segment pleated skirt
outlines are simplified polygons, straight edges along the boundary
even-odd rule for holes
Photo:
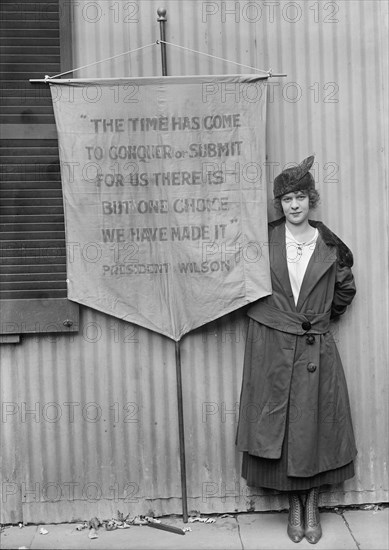
[[[278,459],[273,459],[263,458],[251,455],[247,452],[243,452],[242,471],[242,477],[245,479],[248,486],[258,487],[282,491],[299,491],[308,490],[313,487],[317,487],[327,485],[339,484],[355,475],[353,461],[341,467],[323,472],[311,477],[296,477],[288,476],[287,471],[288,455],[287,457],[288,443],[288,418],[287,420],[284,439],[282,447],[281,457]]]

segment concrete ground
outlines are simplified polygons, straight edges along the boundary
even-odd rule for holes
[[[89,529],[77,530],[77,524],[29,525],[20,528],[16,526],[6,526],[1,533],[1,549],[99,549],[120,550],[137,549],[164,550],[185,549],[196,550],[205,549],[216,550],[277,549],[282,550],[296,548],[301,550],[313,547],[304,539],[297,545],[290,541],[286,534],[287,512],[279,513],[250,513],[213,517],[216,521],[212,523],[183,523],[181,518],[172,516],[161,518],[164,523],[183,528],[191,527],[191,531],[181,535],[151,528],[147,526],[132,526],[127,529],[117,529],[109,532],[102,527],[97,530],[98,538],[89,539]],[[340,513],[325,511],[321,513],[323,537],[315,547],[319,549],[344,550],[389,550],[389,508],[374,510],[357,510],[349,509],[339,510]],[[48,534],[39,534],[42,527],[47,530]]]

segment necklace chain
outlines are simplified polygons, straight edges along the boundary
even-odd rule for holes
[[[316,230],[314,235],[310,240],[302,242],[298,242],[294,237],[290,231],[289,229],[288,232],[288,239],[293,242],[297,249],[297,253],[299,257],[301,257],[303,253],[303,247],[306,246],[310,245],[314,243],[317,237],[317,230]]]
[[[302,242],[297,241],[289,230],[288,231],[289,235],[288,236],[289,239],[293,241],[300,250],[302,250],[302,247],[306,246],[313,243],[316,239],[317,237],[317,233],[315,230],[315,233],[313,237],[310,240]]]

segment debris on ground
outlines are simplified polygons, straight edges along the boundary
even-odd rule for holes
[[[112,519],[108,521],[104,521],[105,529],[109,531],[117,529],[123,529],[130,528],[131,525],[125,521],[115,520],[117,519]]]
[[[202,517],[196,516],[198,517],[190,517],[188,520],[189,523],[199,522],[204,523],[215,523],[216,521],[216,519],[215,518],[207,517]]]
[[[93,517],[88,523],[89,529],[89,533],[88,537],[91,539],[95,539],[99,537],[97,532],[99,528],[102,523],[97,517]]]
[[[142,516],[136,516],[130,520],[126,520],[133,525],[145,525],[147,524],[147,520]]]
[[[123,513],[118,510],[117,511],[117,521],[122,522],[128,522],[126,521],[130,518],[130,514],[128,513],[125,517]]]
[[[360,510],[365,511],[373,511],[374,514],[380,511],[385,509],[387,507],[387,503],[371,503],[367,504],[350,505],[330,507],[325,507],[326,511],[330,512],[334,512],[339,515],[343,515],[345,512],[352,511]]]
[[[102,523],[97,517],[93,517],[88,523],[89,529],[94,529],[97,531],[100,525],[102,525]]]
[[[88,537],[91,539],[95,539],[99,537],[98,536],[96,529],[92,527],[92,529],[91,527],[89,533]]]
[[[39,532],[41,535],[45,535],[49,533],[49,531],[43,527],[41,527]]]
[[[366,505],[361,505],[360,508],[362,510],[370,510],[374,512],[375,513],[383,509],[384,508],[382,505],[376,504],[364,504]]]
[[[98,538],[98,530],[100,526],[104,526],[106,531],[112,531],[118,529],[127,529],[133,526],[144,526],[144,525],[178,534],[185,535],[186,532],[191,531],[191,527],[182,528],[163,523],[160,520],[147,516],[140,515],[131,517],[129,514],[125,516],[118,510],[117,517],[109,520],[101,520],[96,517],[93,518],[87,522],[77,525],[76,529],[80,531],[89,527],[89,538],[92,539]]]
[[[174,533],[176,534],[185,535],[186,531],[184,529],[166,524],[163,523],[159,520],[149,517],[144,518],[147,520],[147,525],[150,527],[159,529]]]
[[[118,529],[127,529],[131,527],[131,525],[143,525],[147,523],[146,519],[142,519],[142,516],[135,516],[133,517],[128,514],[126,516],[118,510],[117,513],[117,517],[109,520],[105,520],[102,522],[106,530],[110,531]]]

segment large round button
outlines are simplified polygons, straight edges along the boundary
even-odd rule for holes
[[[308,363],[307,368],[307,370],[311,373],[315,372],[317,368],[317,366],[313,363]]]
[[[310,330],[312,325],[311,324],[309,321],[304,321],[301,326],[302,326],[303,330],[306,331]]]

